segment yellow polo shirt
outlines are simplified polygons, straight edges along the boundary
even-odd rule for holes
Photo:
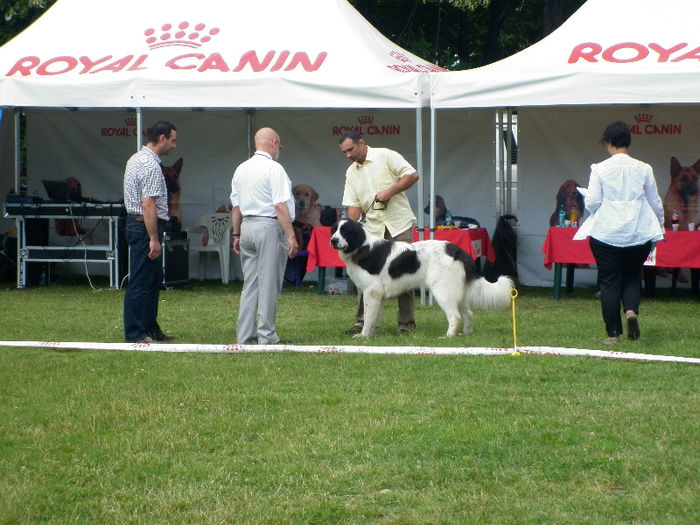
[[[387,204],[386,210],[374,210],[372,205],[376,194],[397,182],[402,176],[416,173],[415,169],[398,153],[386,148],[372,148],[368,146],[365,162],[361,164],[354,162],[347,168],[342,206],[348,206],[359,207],[365,215],[365,228],[373,235],[383,238],[385,227],[393,237],[413,227],[417,222],[405,192],[394,195]]]

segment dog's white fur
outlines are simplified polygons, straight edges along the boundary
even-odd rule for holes
[[[411,243],[389,241],[375,237],[366,232],[360,223],[344,220],[333,227],[331,243],[345,263],[349,277],[363,293],[364,309],[364,324],[362,332],[354,337],[369,337],[375,334],[381,319],[383,300],[423,286],[431,290],[436,301],[446,315],[448,322],[447,337],[455,336],[462,321],[464,335],[473,330],[473,315],[469,304],[483,308],[502,308],[510,305],[513,282],[509,277],[501,276],[496,283],[491,283],[477,274],[474,262],[470,255],[454,244],[444,241],[430,240]]]

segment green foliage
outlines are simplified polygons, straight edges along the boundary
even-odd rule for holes
[[[0,0],[0,15],[2,18],[0,25],[0,45],[4,44],[23,30],[45,12],[45,10],[56,2],[56,0]]]
[[[583,4],[583,0],[350,0],[353,5],[381,32],[392,41],[419,56],[448,69],[457,70],[481,66],[506,57],[526,48],[541,39],[547,32],[545,28],[555,29]]]
[[[698,521],[700,401],[697,365],[527,355],[490,357],[321,354],[171,354],[17,348],[0,348],[0,523],[499,523],[693,523]],[[0,293],[3,339],[121,340],[121,291],[91,291],[85,284],[67,282],[18,291],[8,284]],[[587,288],[554,302],[550,290],[521,287],[516,306],[520,344],[597,346],[604,336],[598,303]],[[182,342],[230,342],[233,337],[241,283],[228,286],[207,282],[161,293],[160,320]],[[317,296],[314,287],[286,288],[280,298],[280,334],[300,344],[357,344],[344,330],[351,323],[356,298]],[[681,292],[675,298],[661,290],[659,298],[642,302],[642,339],[620,344],[618,350],[698,356],[700,302]],[[417,307],[418,331],[405,337],[396,335],[395,304],[387,304],[380,336],[365,345],[509,345],[510,311],[475,312],[475,334],[440,340],[446,322],[438,307]]]

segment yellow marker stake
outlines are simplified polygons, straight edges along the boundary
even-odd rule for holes
[[[514,351],[511,355],[515,356],[519,356],[521,354],[517,350],[517,340],[516,319],[515,304],[515,300],[518,295],[518,291],[514,288],[510,289],[510,294],[512,301],[512,310],[513,334],[514,342],[513,347]]]

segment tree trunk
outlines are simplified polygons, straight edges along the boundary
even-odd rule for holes
[[[484,41],[483,63],[488,64],[497,60],[500,58],[499,47],[499,40],[501,29],[505,15],[506,5],[506,0],[492,0],[488,6],[488,28],[485,43]]]
[[[544,0],[543,15],[543,37],[548,35],[563,23],[562,8],[562,4],[563,0]]]

